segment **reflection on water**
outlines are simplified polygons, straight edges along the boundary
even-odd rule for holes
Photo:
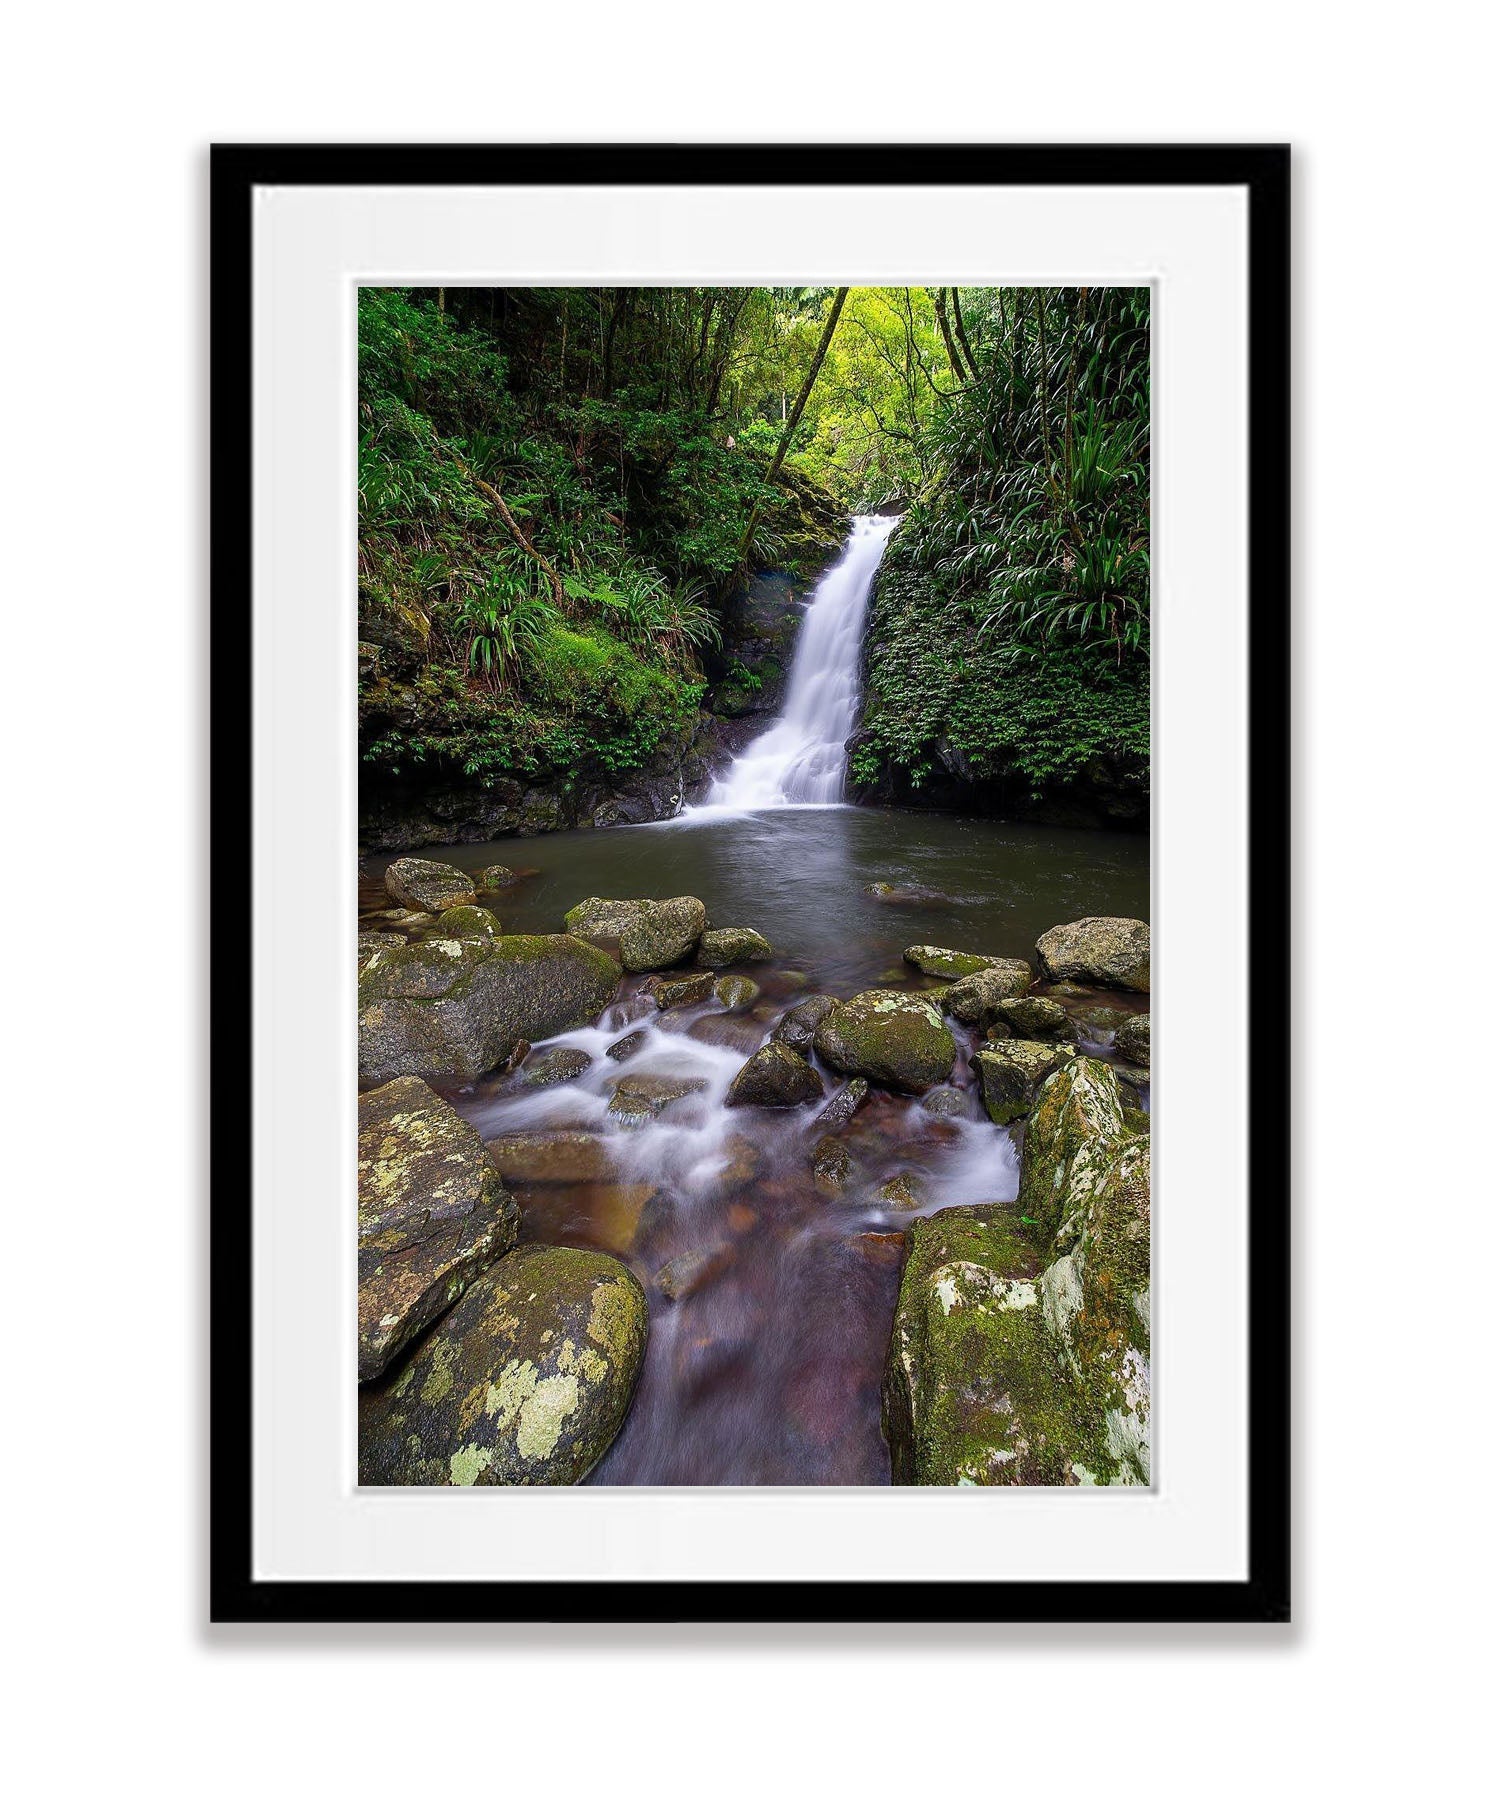
[[[652,1327],[639,1390],[623,1431],[590,1480],[640,1484],[886,1483],[890,1470],[879,1427],[879,1387],[899,1273],[902,1231],[915,1214],[956,1203],[1012,1200],[1018,1172],[1010,1135],[982,1119],[966,1062],[973,1041],[957,1030],[951,1116],[939,1116],[916,1101],[874,1091],[839,1136],[851,1159],[843,1189],[820,1188],[812,1173],[820,1103],[787,1110],[723,1107],[728,1083],[788,1007],[815,991],[846,995],[875,984],[936,988],[901,962],[902,947],[919,941],[994,954],[1028,955],[1042,929],[1092,912],[1149,916],[1145,839],[852,808],[782,808],[775,811],[439,849],[424,853],[472,870],[497,861],[536,873],[489,900],[507,931],[554,931],[581,898],[699,896],[715,925],[754,925],[777,947],[776,961],[746,969],[761,991],[734,1012],[717,1001],[658,1013],[634,981],[601,1022],[550,1041],[592,1058],[581,1078],[532,1089],[518,1076],[495,1076],[451,1097],[495,1148],[523,1210],[523,1236],[600,1248],[625,1258],[648,1289]],[[639,1124],[609,1111],[617,1086],[637,1078],[661,1111]],[[360,893],[367,912],[383,909],[383,856],[368,859]],[[875,1190],[904,1173],[915,1207],[894,1204]],[[533,1134],[555,1134],[551,1162],[536,1163]]]

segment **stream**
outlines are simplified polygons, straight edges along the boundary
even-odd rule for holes
[[[729,1082],[790,1006],[816,992],[842,998],[874,985],[929,992],[942,988],[901,960],[905,945],[924,943],[994,955],[1030,957],[1041,931],[1090,913],[1149,917],[1149,845],[1145,837],[843,806],[843,745],[856,716],[860,632],[871,581],[893,520],[856,520],[843,560],[820,582],[803,625],[782,715],[729,769],[703,805],[665,824],[552,834],[428,851],[469,871],[502,861],[524,877],[486,901],[506,932],[559,932],[566,911],[585,897],[700,897],[714,926],[753,926],[775,946],[775,959],[742,968],[757,990],[731,1010],[719,998],[659,1011],[637,975],[597,1023],[547,1041],[587,1053],[590,1064],[578,1078],[532,1088],[519,1075],[495,1074],[449,1096],[486,1141],[558,1133],[557,1150],[533,1176],[505,1173],[522,1209],[522,1239],[599,1248],[626,1259],[647,1289],[652,1323],[637,1395],[621,1432],[588,1480],[602,1484],[887,1484],[891,1470],[880,1428],[880,1387],[907,1225],[943,1205],[1013,1200],[1019,1171],[1011,1134],[985,1119],[967,1063],[975,1039],[957,1025],[949,1114],[875,1088],[840,1135],[853,1160],[853,1178],[840,1194],[820,1190],[811,1171],[820,1103],[787,1110],[722,1105]],[[694,1084],[648,1123],[628,1126],[608,1114],[612,1081],[628,1072]],[[359,895],[367,923],[390,904],[380,881],[392,855],[367,857]],[[874,1190],[901,1173],[915,1184],[916,1207],[887,1205]],[[1099,992],[1101,1004],[1144,1008],[1147,1000]],[[822,1070],[830,1099],[843,1079]]]

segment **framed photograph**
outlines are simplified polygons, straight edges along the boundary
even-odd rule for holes
[[[217,893],[241,890],[249,835],[251,933],[216,936],[210,1604],[216,1621],[1283,1621],[1290,1617],[1288,1227],[1288,154],[1284,146],[449,146],[219,146],[212,162],[213,851]]]

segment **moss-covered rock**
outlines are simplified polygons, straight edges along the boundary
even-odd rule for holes
[[[646,1299],[640,1284],[623,1264],[599,1252],[527,1245],[502,1258],[465,1294],[393,1377],[361,1395],[359,1422],[359,1479],[365,1485],[556,1485],[578,1483],[593,1468],[624,1422],[644,1354],[648,1325]]]
[[[437,1080],[470,1081],[505,1060],[518,1042],[539,1040],[593,1021],[613,995],[621,974],[618,965],[600,950],[576,937],[557,935],[484,938],[434,938],[380,955],[366,968],[359,985],[360,1077],[368,1085],[410,1073]]]
[[[688,895],[665,900],[612,900],[592,897],[567,912],[565,923],[568,931],[615,955],[628,972],[641,972],[671,967],[692,953],[706,928],[707,916],[702,902]]]
[[[904,1092],[919,1093],[947,1079],[952,1070],[955,1052],[953,1040],[933,1004],[919,996],[873,989],[834,1005],[818,1028],[813,1041],[818,1054],[834,1068]]]
[[[578,1079],[590,1068],[593,1059],[585,1052],[573,1046],[556,1046],[529,1056],[520,1067],[519,1078],[525,1086],[538,1088],[551,1086]]]
[[[406,1076],[362,1095],[358,1107],[358,1363],[361,1382],[377,1378],[399,1352],[460,1296],[487,1265],[515,1244],[519,1211],[474,1129],[418,1079]]]
[[[459,938],[472,937],[491,939],[501,935],[499,922],[492,912],[477,905],[461,905],[449,908],[438,915],[435,929],[437,935]]]
[[[971,1066],[980,1080],[983,1103],[991,1120],[997,1124],[1008,1124],[1025,1116],[1034,1104],[1042,1083],[1061,1061],[1075,1054],[1070,1046],[1014,1040],[1006,1040],[988,1046],[971,1057]]]
[[[642,991],[655,1001],[656,1005],[664,1011],[679,1006],[704,1004],[712,997],[715,983],[711,970],[671,979],[653,975],[645,984]]]
[[[674,1103],[704,1090],[708,1084],[704,1078],[640,1074],[626,1074],[613,1078],[608,1085],[613,1093],[606,1114],[611,1120],[630,1128],[639,1127],[658,1117]]]
[[[1088,917],[1052,928],[1037,940],[1036,951],[1044,973],[1052,981],[1081,981],[1138,992],[1150,992],[1150,928],[1145,921],[1114,917]]]
[[[1009,1037],[1034,1041],[1063,1041],[1071,1039],[1074,1029],[1068,1012],[1054,1001],[1039,996],[1002,1000],[995,1005],[993,1018],[989,1021],[989,1035],[995,1039]]]
[[[357,969],[361,974],[373,959],[387,951],[404,947],[407,940],[398,933],[381,931],[360,931],[357,938]]]
[[[1003,966],[986,969],[958,978],[940,995],[942,1009],[965,1025],[987,1028],[1001,1016],[1000,1009],[1008,1002],[1024,994],[1032,979],[1029,964],[1011,962]]]
[[[823,1097],[823,1083],[809,1062],[784,1043],[770,1042],[754,1053],[733,1078],[725,1097],[725,1107],[757,1106],[790,1107]]]
[[[1082,1056],[1059,1061],[1043,1081],[1026,1125],[1018,1199],[1022,1212],[1038,1221],[1048,1241],[1060,1252],[1070,1248],[1077,1231],[1069,1220],[1107,1164],[1124,1131],[1121,1090],[1112,1069],[1094,1057]],[[997,1046],[979,1055],[994,1056],[1003,1047]]]
[[[874,1191],[873,1199],[876,1204],[889,1209],[912,1211],[926,1204],[926,1191],[920,1180],[910,1172],[903,1171],[881,1183]]]
[[[911,945],[903,951],[904,960],[926,975],[947,980],[955,980],[984,971],[1000,971],[1011,976],[1010,993],[1025,993],[1033,978],[1033,972],[1029,964],[1019,959],[981,955],[928,945]]]
[[[478,886],[481,891],[499,891],[514,885],[521,880],[520,874],[509,866],[500,864],[492,864],[479,871]]]
[[[442,913],[451,907],[469,905],[475,901],[476,893],[471,877],[461,870],[443,863],[415,857],[401,857],[392,862],[385,871],[384,882],[387,893],[404,908],[431,913]]]
[[[857,1076],[844,1084],[817,1116],[815,1123],[831,1130],[840,1128],[851,1121],[868,1094],[868,1082],[862,1077]]]
[[[698,943],[696,960],[701,966],[716,969],[736,964],[761,962],[771,959],[775,953],[772,947],[760,933],[750,928],[726,927],[705,931]]]
[[[817,1030],[836,1003],[830,996],[813,995],[793,1006],[783,1015],[771,1034],[771,1041],[783,1043],[801,1055],[811,1049]]]
[[[829,1134],[820,1139],[815,1147],[811,1165],[815,1183],[824,1193],[835,1194],[842,1193],[849,1185],[853,1177],[853,1161],[847,1148],[836,1136]]]
[[[1150,1013],[1132,1015],[1116,1030],[1114,1047],[1118,1054],[1128,1062],[1146,1068],[1150,1067]]]
[[[761,990],[753,980],[743,975],[723,976],[715,982],[712,990],[715,999],[725,1008],[732,1011],[743,1011],[752,1006],[758,998]]]

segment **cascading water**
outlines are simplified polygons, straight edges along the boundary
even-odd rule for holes
[[[896,518],[876,515],[856,517],[841,560],[818,582],[799,636],[783,710],[776,722],[747,748],[710,790],[706,806],[739,811],[794,805],[832,805],[842,801],[845,781],[845,745],[857,719],[860,653],[869,592]]]

